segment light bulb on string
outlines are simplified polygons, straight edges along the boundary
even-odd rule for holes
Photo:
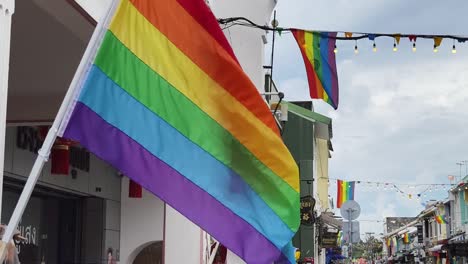
[[[433,52],[436,53],[438,52],[438,49],[436,45],[434,45],[434,47]]]
[[[336,44],[334,46],[334,53],[337,53],[338,51]]]
[[[375,41],[374,40],[373,47],[373,52],[377,52],[377,49]]]
[[[413,44],[412,51],[415,52],[416,52],[416,41],[414,41]]]
[[[357,39],[355,43],[354,53],[356,54],[360,53],[359,52],[357,44]]]
[[[453,41],[452,54],[456,54],[457,52],[455,44],[455,38]]]
[[[397,47],[396,43],[394,43],[393,46],[393,51],[396,52],[398,50]]]

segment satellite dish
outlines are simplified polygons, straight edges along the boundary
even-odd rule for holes
[[[356,201],[352,200],[349,200],[343,204],[340,209],[341,216],[345,219],[349,221],[351,221],[355,220],[359,217],[361,210],[360,206]]]

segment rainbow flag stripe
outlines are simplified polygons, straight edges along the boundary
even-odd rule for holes
[[[436,218],[435,219],[437,223],[442,224],[447,224],[446,220],[445,219],[442,215],[438,215],[434,217]]]
[[[398,249],[398,241],[396,237],[393,237],[392,240],[392,245],[397,251]]]
[[[295,29],[293,29],[292,32],[301,51],[305,66],[308,80],[311,99],[322,99],[336,109],[338,108],[339,92],[335,53],[334,51],[335,47],[337,33],[327,32],[311,32]]]
[[[64,137],[74,139],[177,210],[209,233],[248,263],[294,262],[294,251],[291,241],[300,224],[299,179],[297,166],[282,140],[270,111],[254,85],[243,71],[211,11],[203,0],[122,0],[107,31],[75,103],[69,120],[63,122]]]
[[[409,238],[409,234],[407,233],[405,233],[403,237],[403,241],[405,244],[409,244],[410,242]]]
[[[341,207],[346,201],[350,200],[354,200],[355,181],[350,182],[339,180],[337,180],[337,208],[341,208]]]

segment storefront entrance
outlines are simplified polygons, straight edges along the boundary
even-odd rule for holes
[[[43,263],[54,264],[80,263],[80,228],[81,224],[80,207],[80,198],[62,194],[46,190],[38,190],[31,198],[20,222],[18,228],[19,232],[27,241],[17,245],[21,264],[39,264]],[[3,223],[9,220],[21,192],[12,184],[4,188],[3,205]]]
[[[133,264],[162,264],[163,258],[163,242],[159,241],[160,242],[155,242],[151,244],[146,247],[138,254],[133,262]]]

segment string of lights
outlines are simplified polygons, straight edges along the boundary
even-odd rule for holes
[[[395,33],[391,34],[385,33],[348,32],[344,31],[309,30],[307,31],[320,32],[336,32],[337,36],[330,36],[326,34],[321,35],[322,38],[330,38],[340,40],[355,41],[354,53],[359,54],[358,44],[358,40],[367,39],[373,41],[373,51],[377,53],[377,45],[375,39],[383,37],[392,38],[394,39],[393,50],[394,52],[398,51],[398,47],[401,38],[408,38],[412,44],[412,51],[416,52],[417,47],[416,46],[417,39],[430,39],[434,40],[433,52],[438,52],[438,48],[442,42],[443,39],[453,39],[452,50],[453,55],[457,53],[456,42],[461,43],[468,41],[468,36],[451,35],[443,34],[407,34]],[[272,26],[257,24],[250,20],[244,17],[233,17],[231,18],[222,18],[218,19],[219,24],[221,24],[223,29],[227,29],[234,26],[241,26],[276,32],[280,34],[289,33],[295,28],[282,27],[278,27],[278,23],[275,19],[272,23]],[[335,44],[334,51],[336,54],[339,50]]]
[[[358,184],[371,184],[378,185],[383,187],[388,186],[406,186],[411,188],[412,187],[437,187],[435,186],[444,187],[452,187],[453,185],[454,184],[446,183],[406,183],[388,182],[372,181],[368,181],[352,180]],[[330,178],[322,177],[320,178],[323,179],[333,180],[337,181],[342,179],[333,178],[329,177]]]
[[[410,199],[415,199],[421,201],[422,197],[427,197],[430,193],[440,191],[446,191],[450,190],[456,185],[444,183],[400,183],[390,182],[368,181],[350,181],[355,183],[357,188],[358,188],[364,192],[368,191],[372,192],[393,191],[399,193],[403,197]],[[321,177],[321,179],[327,179],[330,186],[330,180],[337,181],[341,179]]]

